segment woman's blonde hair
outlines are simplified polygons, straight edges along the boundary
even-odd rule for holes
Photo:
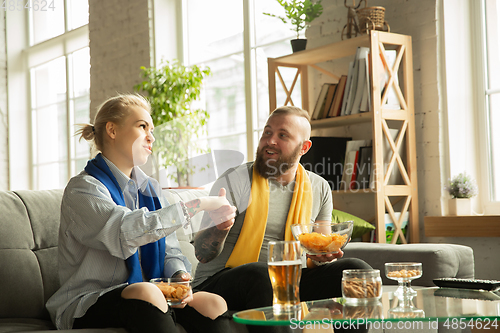
[[[151,111],[151,107],[149,101],[139,94],[123,94],[108,99],[101,105],[95,117],[94,124],[79,124],[79,129],[75,132],[75,136],[80,136],[79,140],[84,139],[94,145],[95,149],[102,151],[104,140],[104,135],[106,132],[106,125],[108,122],[112,122],[120,126],[132,110],[129,108],[135,106],[145,109],[149,114]]]

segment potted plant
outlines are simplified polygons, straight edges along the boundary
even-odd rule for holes
[[[310,0],[276,0],[285,10],[285,17],[269,13],[263,13],[263,14],[281,19],[283,23],[292,25],[291,31],[292,30],[296,32],[297,38],[292,40],[291,43],[293,52],[305,50],[307,42],[307,39],[300,39],[299,33],[310,25],[311,22],[322,14],[323,8],[321,4],[321,0],[314,2]]]
[[[449,203],[449,215],[471,215],[471,203],[470,198],[474,197],[477,193],[477,187],[475,181],[465,173],[461,173],[449,180],[449,184],[445,188],[451,196],[452,198]]]
[[[210,68],[202,68],[196,65],[184,66],[177,60],[169,62],[164,60],[159,67],[141,67],[141,74],[143,81],[135,86],[136,91],[145,92],[151,104],[151,116],[155,127],[154,134],[156,139],[153,153],[156,163],[157,173],[158,175],[161,167],[166,168],[173,165],[176,169],[175,174],[170,174],[169,178],[175,180],[180,187],[189,186],[189,175],[195,171],[193,166],[189,165],[189,154],[208,152],[199,146],[195,140],[206,131],[205,126],[209,117],[208,111],[201,109],[192,109],[192,103],[199,99],[204,78],[211,74]]]

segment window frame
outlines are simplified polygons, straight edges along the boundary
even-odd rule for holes
[[[255,36],[256,32],[254,23],[255,19],[254,0],[243,0],[243,46],[244,68],[245,102],[246,132],[246,155],[248,161],[253,161],[255,157],[255,152],[263,126],[258,126],[258,101],[257,62],[256,49],[290,40],[290,36],[267,43],[257,44]],[[187,0],[182,0],[181,7],[182,18],[181,29],[177,34],[177,38],[182,40],[180,54],[179,58],[186,64],[190,65],[189,60],[188,37],[189,39],[187,25],[188,19]],[[211,135],[206,137],[206,139],[221,138],[243,134],[243,132],[235,132],[230,134]],[[232,54],[205,60],[207,62],[231,56]],[[241,52],[237,52],[233,54],[241,54]],[[284,29],[289,30],[285,26]],[[192,63],[198,65],[200,63]]]
[[[471,6],[473,46],[473,70],[476,74],[475,87],[476,101],[477,113],[477,124],[476,129],[478,149],[478,160],[485,163],[478,163],[478,172],[477,182],[482,211],[485,215],[500,214],[500,201],[495,201],[494,198],[492,160],[491,156],[492,152],[490,132],[490,126],[488,96],[498,90],[487,89],[488,74],[487,51],[487,32],[485,10],[485,0],[479,1],[471,1],[470,6]]]
[[[35,182],[35,167],[33,137],[34,124],[32,118],[32,97],[31,69],[63,56],[65,57],[66,83],[66,99],[65,104],[67,116],[66,121],[68,153],[66,164],[68,176],[72,176],[75,171],[71,169],[72,161],[72,134],[75,130],[69,126],[70,116],[70,102],[75,99],[71,95],[69,77],[69,55],[84,48],[89,47],[89,32],[88,23],[72,30],[68,30],[68,6],[64,0],[65,12],[64,16],[65,24],[65,33],[30,46],[31,39],[30,35],[32,27],[31,17],[29,11],[12,11],[6,13],[8,76],[8,97],[16,93],[17,98],[8,98],[9,158],[9,190],[27,189],[31,190],[39,188]]]

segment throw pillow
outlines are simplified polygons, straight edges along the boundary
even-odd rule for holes
[[[360,218],[355,216],[339,210],[333,209],[332,214],[332,222],[339,223],[348,221],[352,221],[354,222],[352,235],[352,239],[361,237],[366,233],[370,231],[375,229],[375,226],[368,222]]]

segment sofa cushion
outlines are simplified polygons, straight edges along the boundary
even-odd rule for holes
[[[332,222],[336,223],[340,223],[349,221],[353,221],[353,227],[352,238],[358,238],[362,236],[366,233],[372,230],[376,229],[374,225],[358,217],[348,213],[339,210],[333,209],[332,214]]]
[[[0,218],[0,268],[0,293],[2,297],[0,304],[0,318],[30,318],[50,320],[45,304],[48,298],[59,288],[57,262],[57,239],[59,224],[59,215],[62,190],[52,190],[50,191],[32,191],[0,192],[0,210],[2,214]]]
[[[55,330],[54,326],[50,320],[46,320],[27,318],[20,318],[18,319],[0,319],[0,333],[13,332],[26,332],[37,331],[35,332],[46,330]]]
[[[385,277],[385,263],[390,262],[421,262],[423,271],[422,277],[412,281],[412,285],[427,286],[434,286],[433,279],[443,277],[474,278],[474,259],[472,247],[454,244],[438,244],[428,243],[406,244],[393,244],[354,242],[350,242],[344,249],[344,258],[359,258],[365,261],[375,269],[379,269],[383,280],[383,284],[397,284],[396,281],[390,280]]]

